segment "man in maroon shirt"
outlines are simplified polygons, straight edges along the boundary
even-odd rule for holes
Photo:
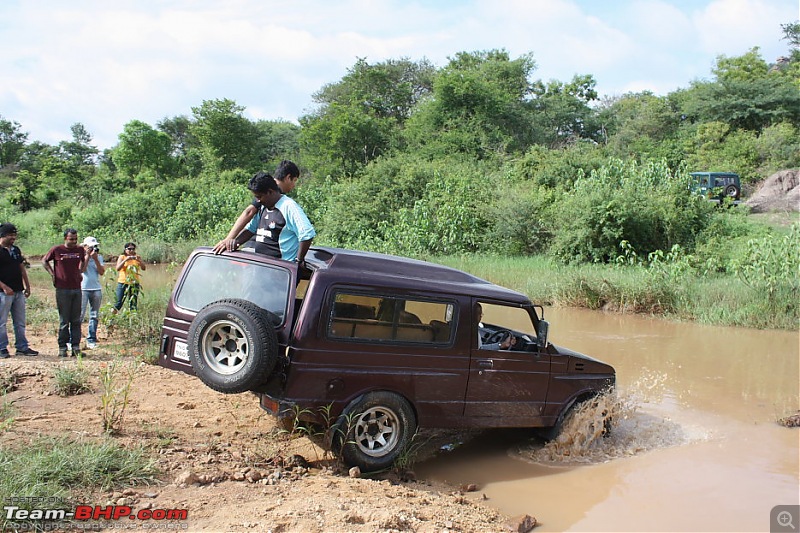
[[[78,231],[69,227],[64,233],[65,244],[52,247],[43,258],[43,265],[46,271],[51,275],[56,292],[56,302],[60,320],[58,337],[59,357],[67,357],[67,343],[71,344],[73,356],[80,357],[81,325],[81,307],[82,293],[81,288],[82,274],[86,269],[88,264],[86,260],[84,247],[78,245]]]

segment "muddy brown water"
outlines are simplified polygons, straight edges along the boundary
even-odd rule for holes
[[[583,413],[567,426],[558,446],[544,444],[524,431],[488,431],[465,444],[453,443],[432,459],[414,466],[418,478],[479,486],[472,496],[508,515],[530,514],[540,521],[535,531],[770,531],[770,511],[775,505],[800,504],[800,429],[780,427],[775,421],[800,409],[800,332],[773,331],[709,326],[574,309],[546,309],[551,341],[615,365],[617,372],[616,425],[608,437],[591,440],[584,430],[598,413]],[[153,264],[143,276],[144,287],[173,286],[180,269]]]
[[[615,365],[617,372],[617,425],[608,437],[592,439],[585,435],[587,424],[567,427],[559,443],[546,445],[520,431],[489,431],[449,452],[446,446],[436,457],[414,467],[418,477],[460,484],[476,484],[486,503],[508,515],[531,514],[542,524],[535,531],[770,531],[770,511],[775,505],[800,504],[800,429],[780,427],[775,421],[800,409],[800,333],[709,326],[573,309],[546,309],[552,341]],[[597,415],[589,410],[574,422],[589,421]]]

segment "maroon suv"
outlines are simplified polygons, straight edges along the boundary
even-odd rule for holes
[[[308,252],[304,266],[253,253],[237,252],[216,255],[208,248],[198,248],[188,258],[168,305],[162,333],[160,365],[192,373],[212,389],[225,393],[255,392],[263,409],[281,418],[296,418],[327,426],[328,444],[349,463],[369,472],[389,467],[411,440],[417,428],[470,428],[523,427],[556,429],[571,407],[615,386],[615,371],[611,366],[547,342],[548,324],[526,296],[453,268],[395,256],[317,246]]]

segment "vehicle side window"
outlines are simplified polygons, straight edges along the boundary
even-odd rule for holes
[[[451,340],[455,305],[451,302],[438,302],[413,300],[388,296],[377,296],[343,292],[336,292],[334,296],[332,313],[328,328],[328,337],[368,341],[415,343],[449,344]]]
[[[232,298],[247,300],[277,315],[281,320],[285,317],[290,288],[290,271],[275,266],[232,260],[224,256],[202,256],[196,257],[175,298],[176,305],[188,310],[197,312],[206,305],[219,300]]]

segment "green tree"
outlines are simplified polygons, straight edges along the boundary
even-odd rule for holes
[[[419,150],[431,156],[440,156],[451,153],[462,153],[481,158],[490,158],[509,152],[522,151],[532,143],[530,99],[533,91],[528,78],[536,66],[531,53],[512,60],[504,49],[479,52],[459,52],[438,74],[434,80],[432,97],[423,101],[407,123],[406,136],[412,150]]]
[[[81,123],[76,123],[71,126],[72,137],[71,141],[63,141],[58,144],[59,156],[64,163],[61,167],[61,177],[69,189],[77,190],[92,178],[96,170],[95,159],[100,151],[92,144],[92,136]]]
[[[245,108],[228,99],[221,100],[205,100],[201,106],[192,108],[194,119],[189,128],[190,135],[197,139],[202,159],[207,170],[214,172],[243,168],[254,171],[260,167],[255,151],[258,135],[256,126],[242,115]]]
[[[376,158],[389,152],[399,144],[401,131],[407,119],[418,102],[430,93],[434,69],[427,61],[413,62],[407,59],[391,60],[370,65],[365,59],[358,59],[356,63],[339,82],[326,85],[314,95],[314,100],[319,106],[318,110],[301,118],[302,131],[300,137],[304,162],[322,175],[352,175]]]
[[[302,133],[303,158],[309,166],[315,167],[321,175],[353,175],[371,161],[387,151],[391,144],[391,119],[379,118],[363,113],[355,107],[334,104],[327,107],[323,120],[314,120],[307,117],[301,119]]]
[[[25,212],[38,207],[35,194],[40,184],[40,181],[38,176],[26,170],[21,170],[16,174],[15,181],[9,192],[8,198],[10,202],[18,207],[20,211]]]
[[[171,118],[164,118],[156,124],[157,129],[169,135],[171,143],[171,155],[179,161],[184,160],[193,141],[190,134],[190,119],[184,115],[179,115]]]
[[[650,91],[639,93],[629,93],[608,102],[599,114],[607,137],[606,142],[612,155],[622,158],[634,158],[640,161],[665,158],[672,166],[676,166],[683,157],[678,140],[678,131],[680,124],[680,116],[667,97],[654,96]]]
[[[17,163],[22,155],[24,150],[25,144],[27,142],[28,134],[21,131],[21,126],[18,122],[6,120],[0,114],[0,169]]]
[[[262,162],[268,169],[273,169],[282,159],[298,160],[300,153],[300,126],[284,120],[261,120],[255,123],[258,133],[258,137],[255,148],[258,160]]]
[[[123,132],[118,135],[119,142],[113,151],[113,160],[119,171],[132,178],[137,178],[143,171],[151,171],[158,178],[171,171],[174,161],[171,155],[173,148],[170,136],[165,132],[156,130],[148,124],[138,120],[134,120],[127,123],[123,128]]]
[[[770,72],[767,64],[761,58],[756,47],[746,54],[737,58],[718,57],[716,66],[713,71],[717,80],[710,82],[694,82],[689,89],[677,92],[673,97],[679,104],[684,115],[692,121],[698,123],[715,121],[728,124],[732,129],[744,129],[759,131],[768,126],[782,122],[786,122],[800,127],[800,94],[795,81],[786,76]]]
[[[599,139],[600,129],[595,117],[595,111],[589,107],[589,103],[597,99],[597,94],[595,90],[596,82],[591,75],[577,75],[568,83],[552,80],[546,84],[540,81],[535,82],[532,87],[534,98],[532,102],[533,111],[532,126],[535,133],[533,139],[536,143],[552,147],[559,147],[581,138]]]

